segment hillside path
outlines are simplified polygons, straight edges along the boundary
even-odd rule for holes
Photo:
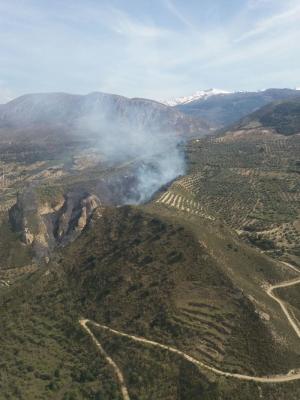
[[[94,343],[107,362],[113,369],[115,373],[120,386],[120,389],[122,394],[123,400],[130,400],[130,398],[128,392],[123,375],[121,371],[117,365],[109,355],[108,355],[87,325],[86,325],[89,320],[85,319],[81,319],[79,322],[80,324],[91,337]]]
[[[273,292],[274,289],[287,287],[295,285],[300,283],[300,278],[298,278],[293,280],[273,285],[268,287],[267,292],[268,295],[279,304],[287,319],[293,329],[298,337],[300,338],[300,328],[291,315],[287,309],[283,301],[278,298]],[[300,271],[289,263],[283,262],[283,264],[284,264],[295,271],[300,274]]]
[[[300,370],[292,370],[286,374],[259,377],[227,372],[211,366],[171,346],[165,345],[158,342],[141,337],[125,333],[88,319],[80,319],[79,322],[82,327],[90,336],[102,355],[103,355],[109,364],[113,367],[119,382],[123,398],[123,400],[130,400],[127,387],[126,387],[124,378],[121,371],[112,359],[107,354],[97,339],[86,324],[89,323],[95,326],[118,336],[125,337],[134,341],[153,346],[169,351],[178,355],[200,368],[206,369],[216,374],[241,380],[265,383],[280,383],[300,380]],[[273,285],[269,286],[265,292],[275,301],[279,304],[293,330],[300,339],[300,328],[289,312],[283,301],[278,298],[273,292],[276,288],[282,288],[300,284],[300,276],[299,278]],[[290,264],[282,262],[287,266],[295,271],[300,275],[300,271],[295,267]]]

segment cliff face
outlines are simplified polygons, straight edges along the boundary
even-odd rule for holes
[[[55,247],[66,244],[75,239],[87,225],[93,212],[96,208],[102,206],[98,197],[89,193],[74,192],[57,198],[54,204],[47,202],[42,202],[33,188],[29,188],[22,193],[18,195],[17,202],[9,211],[9,219],[12,226],[13,230],[19,233],[20,239],[24,244],[33,248],[36,258],[48,262],[51,254]]]
[[[96,208],[102,206],[98,196],[86,193],[84,196],[73,193],[66,197],[62,206],[54,216],[53,226],[54,228],[53,232],[56,242],[64,245],[65,244],[75,239],[82,231],[86,227],[93,212]]]

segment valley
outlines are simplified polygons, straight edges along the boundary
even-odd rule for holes
[[[175,141],[176,164],[170,173],[164,173],[172,159],[164,144],[161,152],[138,153],[139,147],[122,158],[117,152],[112,159],[97,145],[92,135],[86,140],[76,137],[75,141],[64,138],[63,144],[47,136],[38,143],[32,138],[25,145],[19,136],[10,142],[3,137],[0,148],[2,176],[1,195],[0,256],[1,360],[0,399],[79,399],[118,399],[197,400],[201,394],[206,400],[235,399],[297,400],[300,394],[299,299],[300,185],[299,170],[300,138],[298,132],[297,108],[293,107],[283,134],[272,116],[274,106],[253,114],[224,130]],[[184,169],[176,162],[182,159],[185,165]]]
[[[300,390],[300,5],[298,0],[276,1],[264,0],[204,1],[165,0],[141,1],[103,0],[73,1],[0,0],[0,400],[300,400]]]

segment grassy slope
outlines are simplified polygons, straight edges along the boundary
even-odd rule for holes
[[[21,244],[18,236],[12,229],[8,220],[7,216],[3,216],[0,219],[0,270],[4,270],[8,268],[18,268],[30,264],[32,259],[32,255],[30,249]]]
[[[255,112],[249,116],[247,116],[243,122],[237,125],[242,126],[244,124],[248,124],[254,121],[258,121],[263,127],[272,128],[277,132],[283,135],[287,136],[295,134],[300,132],[300,102],[299,98],[289,100],[280,102],[272,103]]]
[[[1,300],[2,361],[7,368],[1,379],[1,391],[3,398],[38,399],[46,398],[65,399],[101,398],[118,399],[118,392],[113,379],[100,358],[94,356],[95,349],[78,327],[77,319],[82,315],[124,330],[179,347],[209,363],[228,370],[258,374],[281,372],[295,366],[299,357],[289,349],[274,342],[267,327],[256,314],[252,304],[238,287],[254,290],[254,281],[269,279],[279,280],[288,275],[286,270],[269,270],[275,266],[261,255],[240,245],[228,232],[200,220],[178,219],[171,213],[149,207],[147,213],[140,208],[125,207],[117,209],[108,209],[102,218],[95,218],[92,225],[82,236],[65,250],[58,265],[53,265],[46,274],[42,269],[8,290]],[[198,399],[198,388],[204,388],[207,399],[218,399],[221,393],[227,398],[235,389],[242,390],[246,399],[254,391],[258,393],[258,386],[250,384],[240,386],[233,382],[220,378],[214,382],[215,377],[198,376],[190,366],[148,350],[139,351],[135,345],[129,344],[130,358],[125,360],[127,348],[119,347],[120,356],[135,371],[135,362],[146,356],[140,365],[159,362],[164,372],[164,387],[158,388],[155,373],[149,384],[149,391],[158,398],[170,390],[176,392],[177,399],[185,399],[191,378],[193,380],[189,399]],[[298,393],[299,385],[290,384],[274,388],[266,398],[283,398],[283,392]],[[272,322],[277,330],[285,329],[288,338],[287,326],[280,325],[280,318]],[[136,382],[131,375],[130,384],[138,399]],[[234,282],[230,268],[240,273]],[[150,370],[141,376],[142,381],[152,374]],[[261,261],[262,268],[255,269]],[[231,244],[239,250],[232,248],[226,245]],[[63,365],[61,359],[69,360]],[[210,253],[205,248],[209,244]]]
[[[126,339],[107,335],[100,329],[93,327],[93,331],[97,338],[118,365],[123,370],[130,394],[132,400],[151,400],[154,398],[158,400],[188,400],[195,399],[214,400],[222,398],[224,400],[256,400],[260,398],[282,400],[296,400],[299,395],[299,386],[296,382],[286,385],[260,385],[250,382],[243,382],[235,380],[206,375],[200,370],[180,358],[165,351],[161,351],[138,344]]]
[[[9,289],[0,287],[1,350],[2,362],[0,396],[4,399],[118,399],[119,393],[113,376],[101,358],[95,357],[95,350],[86,336],[78,327],[77,320],[81,314],[129,332],[136,333],[175,345],[211,364],[233,371],[261,374],[282,372],[299,365],[299,345],[276,304],[268,298],[260,287],[264,282],[277,282],[294,276],[288,270],[240,242],[236,236],[220,222],[213,222],[166,207],[149,205],[145,208],[125,208],[110,210],[65,251],[57,268],[53,265],[49,274],[44,275],[45,270],[39,271]],[[147,398],[149,392],[156,398],[176,395],[178,399],[197,399],[202,388],[207,399],[234,399],[233,395],[259,399],[261,389],[265,399],[299,399],[299,384],[271,385],[239,384],[231,380],[218,379],[214,382],[215,377],[200,375],[191,367],[175,359],[121,341],[113,350],[107,337],[103,339],[126,371],[133,395],[142,398],[134,373],[145,369],[149,362],[150,368],[138,378],[144,383],[151,377],[148,388],[142,395]],[[252,201],[253,189],[243,192],[249,181],[244,176],[236,180],[230,169],[234,162],[236,166],[248,168],[256,165],[263,170],[294,167],[293,161],[297,153],[297,144],[283,149],[278,145],[267,145],[266,153],[260,152],[256,144],[223,146],[221,151],[211,148],[201,151],[195,146],[190,160],[196,172],[205,168],[205,183],[196,197],[213,205],[216,198],[222,206],[229,195],[240,200],[232,209],[226,204],[219,216],[243,215],[244,210],[241,205]],[[7,224],[1,227],[1,267],[27,265],[31,259],[31,253],[21,246]],[[260,216],[268,220],[276,215],[279,206],[285,218],[293,218],[298,206],[294,199],[288,200],[289,208],[271,202],[273,195],[265,199],[263,204],[274,207],[275,213],[266,213],[266,208],[260,209]],[[297,287],[279,294],[293,303],[297,314]],[[296,181],[297,172],[284,177],[284,193],[288,193]],[[263,322],[258,316],[255,309],[271,315],[270,321]],[[162,376],[150,367],[154,364],[161,367]],[[40,196],[48,198],[47,186]],[[213,192],[227,187],[226,194]],[[266,177],[274,189],[273,176]]]
[[[41,270],[33,274],[29,274],[9,290],[2,290],[1,297],[1,341],[0,399],[22,399],[26,400],[59,399],[67,400],[86,399],[121,399],[113,376],[110,370],[101,358],[94,356],[94,349],[91,343],[80,329],[77,320],[77,311],[73,307],[73,302],[61,272],[52,271],[47,275]]]

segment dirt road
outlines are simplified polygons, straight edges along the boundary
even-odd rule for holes
[[[281,288],[289,287],[298,284],[300,284],[300,278],[285,282],[270,286],[267,290],[267,294],[274,300],[279,304],[287,319],[293,329],[299,338],[300,338],[300,328],[287,309],[283,301],[278,298],[273,292],[274,289]],[[292,269],[298,271],[296,272],[300,273],[296,268],[291,265],[287,263],[283,263],[288,266]]]
[[[141,337],[125,333],[87,319],[80,319],[79,322],[81,325],[90,336],[102,355],[103,355],[109,364],[113,367],[120,385],[121,390],[124,400],[130,400],[123,375],[119,368],[111,358],[107,354],[102,347],[100,343],[96,338],[87,325],[89,323],[97,327],[110,332],[115,335],[125,337],[134,341],[153,346],[169,351],[178,355],[200,368],[206,369],[216,374],[236,379],[264,383],[280,383],[300,380],[300,370],[293,370],[286,374],[259,377],[227,372],[213,367],[189,355],[182,351],[170,346],[166,345]],[[273,292],[276,288],[282,288],[300,284],[300,278],[274,285],[268,287],[266,291],[269,296],[279,304],[293,330],[300,339],[300,328],[289,312],[283,301],[278,298]],[[300,274],[300,271],[295,267],[287,263],[283,263],[287,266]]]
[[[121,393],[124,400],[130,400],[130,399],[123,375],[121,371],[117,365],[112,359],[105,351],[100,343],[96,338],[86,324],[90,321],[86,319],[83,319],[79,321],[80,324],[91,337],[94,343],[107,362],[113,369],[115,373],[120,386]]]

